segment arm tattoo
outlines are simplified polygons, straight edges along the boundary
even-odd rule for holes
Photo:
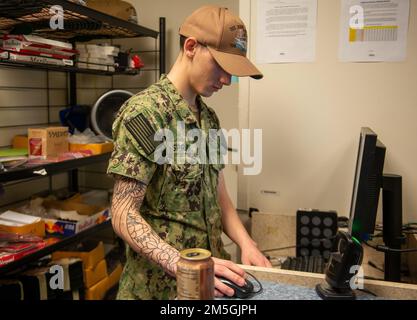
[[[116,177],[116,181],[114,186],[114,190],[112,202],[112,209],[118,211],[116,212],[124,213],[130,210],[135,210],[135,206],[138,212],[141,205],[145,195],[146,191],[146,185],[139,181],[125,177]],[[118,217],[118,221],[114,221],[113,224],[117,224],[116,230],[120,230],[122,221],[122,213],[115,216]]]
[[[141,253],[163,267],[170,274],[174,275],[176,271],[176,264],[179,258],[179,254],[177,250],[166,243],[155,233],[147,223],[141,222],[142,218],[134,212],[129,212],[127,216],[127,227],[130,238],[141,248]]]
[[[174,248],[161,239],[158,235],[140,215],[139,211],[146,192],[146,184],[136,180],[127,177],[117,176],[114,188],[114,193],[112,201],[112,211],[113,221],[112,223],[116,233],[129,243],[133,249],[161,266],[165,271],[174,276],[176,272],[176,264],[179,258],[179,252]]]

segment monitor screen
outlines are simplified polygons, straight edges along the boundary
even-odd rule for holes
[[[377,134],[369,128],[362,128],[360,135],[353,189],[351,204],[349,224],[349,231],[350,235],[360,241],[367,241],[374,232],[376,218],[380,191],[382,187],[383,175],[383,170],[386,148],[377,138]]]

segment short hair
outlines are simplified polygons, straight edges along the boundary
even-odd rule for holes
[[[182,35],[180,35],[180,43],[179,41],[180,45],[180,51],[183,51],[184,45],[187,38],[188,37],[186,37]]]

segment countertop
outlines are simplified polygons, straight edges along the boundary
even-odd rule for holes
[[[305,287],[297,285],[292,285],[280,283],[276,283],[267,281],[260,281],[264,289],[258,294],[256,294],[252,297],[246,300],[322,300],[316,292],[314,288]],[[357,295],[357,300],[376,300],[381,299],[370,294],[359,292]],[[258,290],[259,286],[254,281],[254,291]],[[219,300],[225,300],[238,299],[236,298],[230,298],[224,297]]]

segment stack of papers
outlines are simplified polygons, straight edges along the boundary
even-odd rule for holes
[[[64,66],[66,65],[71,66],[73,65],[73,58],[78,52],[74,50],[71,43],[53,40],[33,35],[4,35],[2,48],[4,50],[1,57],[5,59],[7,57],[3,57],[4,52],[8,51],[8,59],[16,61],[41,63],[46,64],[50,64]]]
[[[1,225],[12,226],[22,226],[35,223],[40,221],[42,219],[39,217],[37,217],[29,215],[22,214],[14,211],[8,210],[0,215],[0,223]]]
[[[28,154],[27,149],[0,149],[0,162],[2,166],[6,169],[11,169],[23,164],[27,162],[28,159],[27,154]]]
[[[9,232],[0,231],[0,266],[11,262],[21,258],[46,246],[46,242],[40,237],[30,234],[21,235]],[[30,221],[35,221],[31,218],[37,218],[24,215],[11,211],[8,211],[1,215],[4,220],[0,220],[0,224],[7,223],[7,225],[23,224],[30,223]]]
[[[99,70],[109,71],[113,72],[114,70],[115,59],[118,55],[120,50],[118,47],[105,45],[85,44],[81,44],[77,43],[76,47],[79,53],[77,66],[80,68],[94,69]]]

